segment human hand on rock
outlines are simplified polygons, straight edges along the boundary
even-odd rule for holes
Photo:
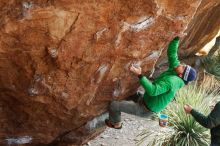
[[[132,64],[130,67],[130,71],[137,75],[141,75],[142,71],[142,68],[140,66],[136,66]]]
[[[181,32],[179,35],[180,38],[183,38],[188,35],[187,34],[186,32]]]

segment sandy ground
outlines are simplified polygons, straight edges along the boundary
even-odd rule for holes
[[[131,115],[126,114],[122,114],[123,124],[123,128],[119,130],[110,128],[106,128],[106,130],[100,135],[94,139],[89,142],[85,145],[83,146],[133,146],[137,145],[135,143],[137,140],[137,135],[143,131],[145,129],[154,129],[156,130],[161,129],[159,126],[157,121],[153,121],[149,118],[143,118]],[[140,145],[142,146],[146,145],[147,141]]]

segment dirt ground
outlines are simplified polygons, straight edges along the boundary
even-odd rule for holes
[[[94,139],[89,142],[85,145],[83,146],[133,146],[137,145],[135,143],[137,140],[137,135],[143,131],[145,129],[153,129],[157,130],[160,129],[160,128],[157,121],[154,121],[149,118],[143,118],[127,114],[122,114],[123,124],[123,125],[122,129],[118,130],[110,128],[106,128],[106,130],[100,135]],[[143,143],[142,142],[141,146],[146,146],[147,141]]]

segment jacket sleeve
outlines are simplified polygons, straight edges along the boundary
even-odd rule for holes
[[[177,37],[173,39],[169,44],[167,52],[168,59],[169,65],[169,69],[172,69],[176,67],[180,64],[180,61],[178,59],[178,55],[177,53],[179,45],[179,37],[178,39]]]
[[[198,123],[205,127],[210,129],[218,126],[219,124],[220,126],[220,102],[217,104],[216,105],[212,111],[208,116],[205,116],[202,114],[193,109],[191,112],[191,114],[195,119]]]
[[[170,91],[170,85],[167,83],[163,81],[161,81],[157,83],[154,84],[150,81],[144,76],[141,76],[139,79],[140,83],[143,87],[144,88],[146,93],[150,96],[155,96],[160,95],[168,91],[169,89]]]

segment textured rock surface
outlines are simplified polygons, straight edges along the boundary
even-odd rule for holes
[[[193,18],[189,23],[184,33],[186,35],[182,40],[180,46],[179,52],[179,56],[185,63],[190,64],[194,66],[196,61],[195,56],[196,52],[200,51],[200,50],[204,49],[203,47],[214,38],[215,38],[218,33],[220,30],[220,24],[219,26],[220,20],[220,1],[218,0],[211,0],[213,1],[206,0],[202,0],[196,12],[195,13]],[[161,68],[163,68],[167,66],[166,61],[167,63],[166,56],[166,51],[163,51],[155,66],[156,68],[155,67],[156,73],[155,71],[154,76],[156,76],[161,72]]]
[[[190,22],[188,27],[186,31],[187,34],[188,32],[187,38],[186,36],[182,42],[181,47],[181,49],[185,51],[183,52],[182,50],[181,55],[184,57],[186,57],[194,55],[194,54],[205,46],[207,42],[211,41],[219,31],[220,29],[220,1],[218,0],[214,0],[210,1],[206,0],[204,2],[203,0],[197,12],[194,17],[194,19]]]
[[[184,31],[189,32],[188,37],[185,37],[185,42],[181,50],[188,48],[187,53],[189,55],[194,52],[214,35],[219,27],[219,0],[214,1],[204,0],[135,0],[103,0],[97,1],[87,0],[83,1],[75,0],[46,0],[48,1],[38,0],[34,1],[28,0],[24,1],[8,0],[1,0],[0,3],[0,79],[0,132],[1,142],[14,143],[19,143],[19,142],[35,144],[48,144],[55,140],[61,143],[63,141],[78,144],[88,137],[83,137],[84,133],[83,126],[89,120],[105,111],[110,100],[117,99],[122,99],[135,92],[138,86],[138,82],[136,77],[128,71],[128,67],[132,62],[141,65],[144,71],[150,74],[162,51],[173,37]],[[93,133],[85,133],[89,136],[93,136]],[[204,34],[208,34],[204,39]],[[202,34],[198,33],[203,30]],[[206,18],[202,16],[206,14]],[[196,27],[198,23],[200,27]]]

